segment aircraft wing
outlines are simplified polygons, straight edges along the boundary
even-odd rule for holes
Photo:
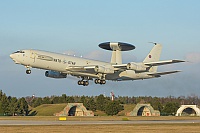
[[[120,64],[118,65],[112,65],[115,69],[116,70],[121,70],[119,69],[126,70],[127,68],[127,64]]]
[[[144,65],[151,66],[155,66],[164,65],[176,63],[186,62],[182,60],[167,60],[165,61],[149,62],[143,64],[146,64]]]
[[[66,70],[73,71],[90,71],[95,70],[93,69],[97,66],[95,65],[91,65],[93,66],[70,66],[67,68],[66,69]],[[127,64],[120,64],[118,65],[111,65],[113,66],[115,70],[126,70],[127,68]]]
[[[94,70],[95,66],[68,66],[70,67],[66,68],[66,70],[73,71],[81,71]]]
[[[93,78],[98,78],[98,74],[97,76],[94,70],[95,66],[70,66],[65,69],[69,71],[68,74],[72,74],[70,75],[78,77],[82,76],[86,76],[90,78],[90,80]]]
[[[151,76],[160,77],[161,75],[174,74],[172,73],[182,72],[180,71],[169,71],[167,72],[161,72],[151,73],[147,74]]]

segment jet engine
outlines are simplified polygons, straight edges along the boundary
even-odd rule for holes
[[[132,70],[139,71],[139,72],[142,71],[146,71],[147,69],[147,67],[143,64],[139,63],[141,64],[138,63],[132,62],[127,64],[127,68],[128,70]]]
[[[56,71],[48,70],[50,71],[46,71],[45,74],[46,77],[55,78],[66,78],[68,76],[66,75]]]
[[[114,73],[114,67],[112,66],[95,66],[94,71],[98,73],[104,73],[105,74]]]

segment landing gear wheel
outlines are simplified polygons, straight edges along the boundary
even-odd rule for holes
[[[105,84],[107,82],[105,80],[101,80],[100,83],[101,84]]]
[[[26,70],[26,74],[31,74],[31,70]]]
[[[86,80],[84,83],[84,86],[88,86],[89,84],[88,80],[87,82]]]
[[[98,84],[98,79],[95,79],[94,83],[95,81],[95,84]]]
[[[100,78],[99,80],[98,78],[97,83],[100,84],[101,82]]]
[[[81,85],[81,81],[79,79],[78,84],[79,85]]]
[[[84,85],[84,81],[82,80],[80,81],[81,85]]]
[[[105,84],[106,84],[106,80],[96,79],[95,78],[95,82],[94,80],[95,84],[102,84],[100,85]]]
[[[79,80],[78,83],[78,85],[88,86],[89,84],[89,82],[87,81]]]

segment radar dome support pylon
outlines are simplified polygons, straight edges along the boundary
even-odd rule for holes
[[[119,42],[106,42],[99,44],[99,47],[103,49],[112,51],[111,63],[114,64],[122,64],[122,56],[121,51],[127,51],[135,49],[135,46],[132,45],[127,43]]]

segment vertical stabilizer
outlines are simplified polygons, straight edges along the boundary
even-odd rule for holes
[[[160,57],[162,49],[162,45],[160,44],[155,43],[155,45],[147,56],[144,60],[143,62],[146,63],[151,62],[155,62],[160,60]],[[156,72],[157,70],[157,66],[154,66],[150,68],[149,71],[150,72]]]

